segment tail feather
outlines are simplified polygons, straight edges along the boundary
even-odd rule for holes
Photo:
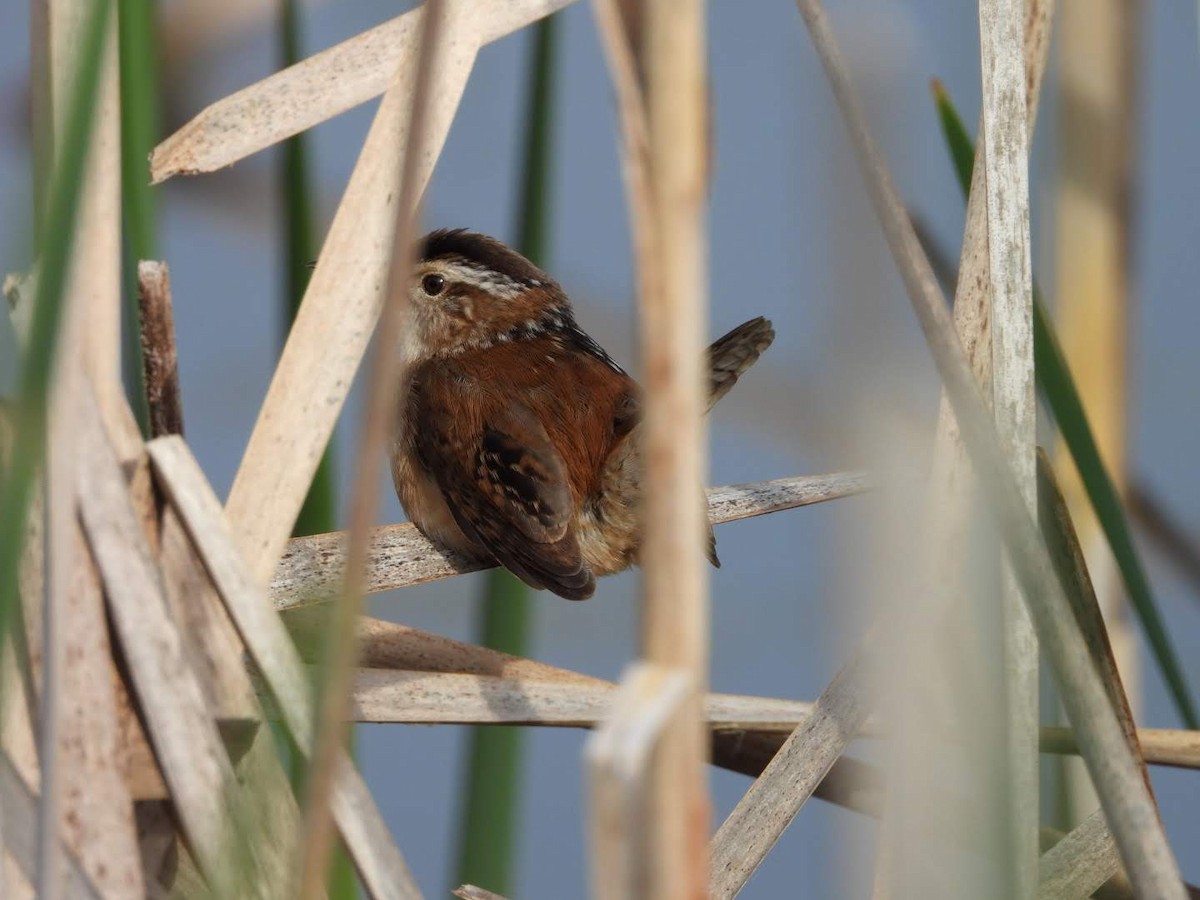
[[[753,365],[774,340],[775,333],[771,322],[763,317],[757,317],[740,325],[713,343],[708,350],[711,380],[707,411],[711,409],[734,385],[742,373]]]
[[[741,374],[751,367],[774,340],[775,333],[771,322],[763,317],[757,317],[740,325],[713,343],[708,350],[711,384],[706,411],[710,411],[715,404],[734,386]],[[713,566],[720,567],[713,530],[709,524],[706,548],[708,558]]]

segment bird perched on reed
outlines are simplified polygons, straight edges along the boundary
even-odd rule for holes
[[[423,238],[410,288],[409,326],[403,347],[407,371],[398,395],[398,424],[391,447],[391,468],[398,496],[411,521],[430,539],[475,557],[500,563],[530,586],[570,599],[586,599],[594,593],[596,577],[621,571],[638,561],[640,538],[640,392],[636,383],[576,322],[567,295],[551,277],[499,240],[464,230],[438,230]],[[769,321],[758,317],[739,326],[710,346],[709,409],[772,342],[775,334]],[[709,559],[718,566],[710,528]]]

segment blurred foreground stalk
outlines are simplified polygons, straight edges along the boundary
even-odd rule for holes
[[[281,336],[285,340],[305,294],[311,274],[311,263],[316,257],[314,198],[308,162],[307,136],[303,132],[283,142],[279,177],[280,211],[283,217],[285,282],[281,302]],[[333,532],[337,528],[333,474],[332,449],[327,445],[293,528],[293,537]],[[301,60],[299,12],[295,0],[281,0],[278,23],[282,69]],[[332,859],[329,880],[329,900],[353,900],[358,897],[357,875],[344,846],[339,842]],[[293,749],[291,760],[293,782],[302,796],[305,772],[301,771],[301,755]]]
[[[471,730],[467,764],[467,788],[459,824],[458,868],[454,884],[475,884],[505,895],[512,894],[522,775],[522,729],[515,727],[484,727]],[[554,100],[554,72],[556,41],[556,16],[549,16],[535,25],[527,86],[525,143],[517,224],[517,249],[537,265],[545,264],[549,212],[549,194],[552,176],[551,129]],[[483,645],[515,655],[527,654],[530,612],[528,587],[501,567],[488,572],[479,639]]]

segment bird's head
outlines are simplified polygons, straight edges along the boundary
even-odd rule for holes
[[[420,243],[409,291],[410,306],[408,344],[411,361],[449,356],[562,329],[574,324],[568,299],[557,283],[528,259],[494,238],[460,229],[431,231]]]

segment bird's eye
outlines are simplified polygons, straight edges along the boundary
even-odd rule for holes
[[[439,294],[444,290],[445,284],[445,280],[442,275],[432,274],[428,274],[422,278],[422,287],[426,294],[430,296],[435,296]]]

